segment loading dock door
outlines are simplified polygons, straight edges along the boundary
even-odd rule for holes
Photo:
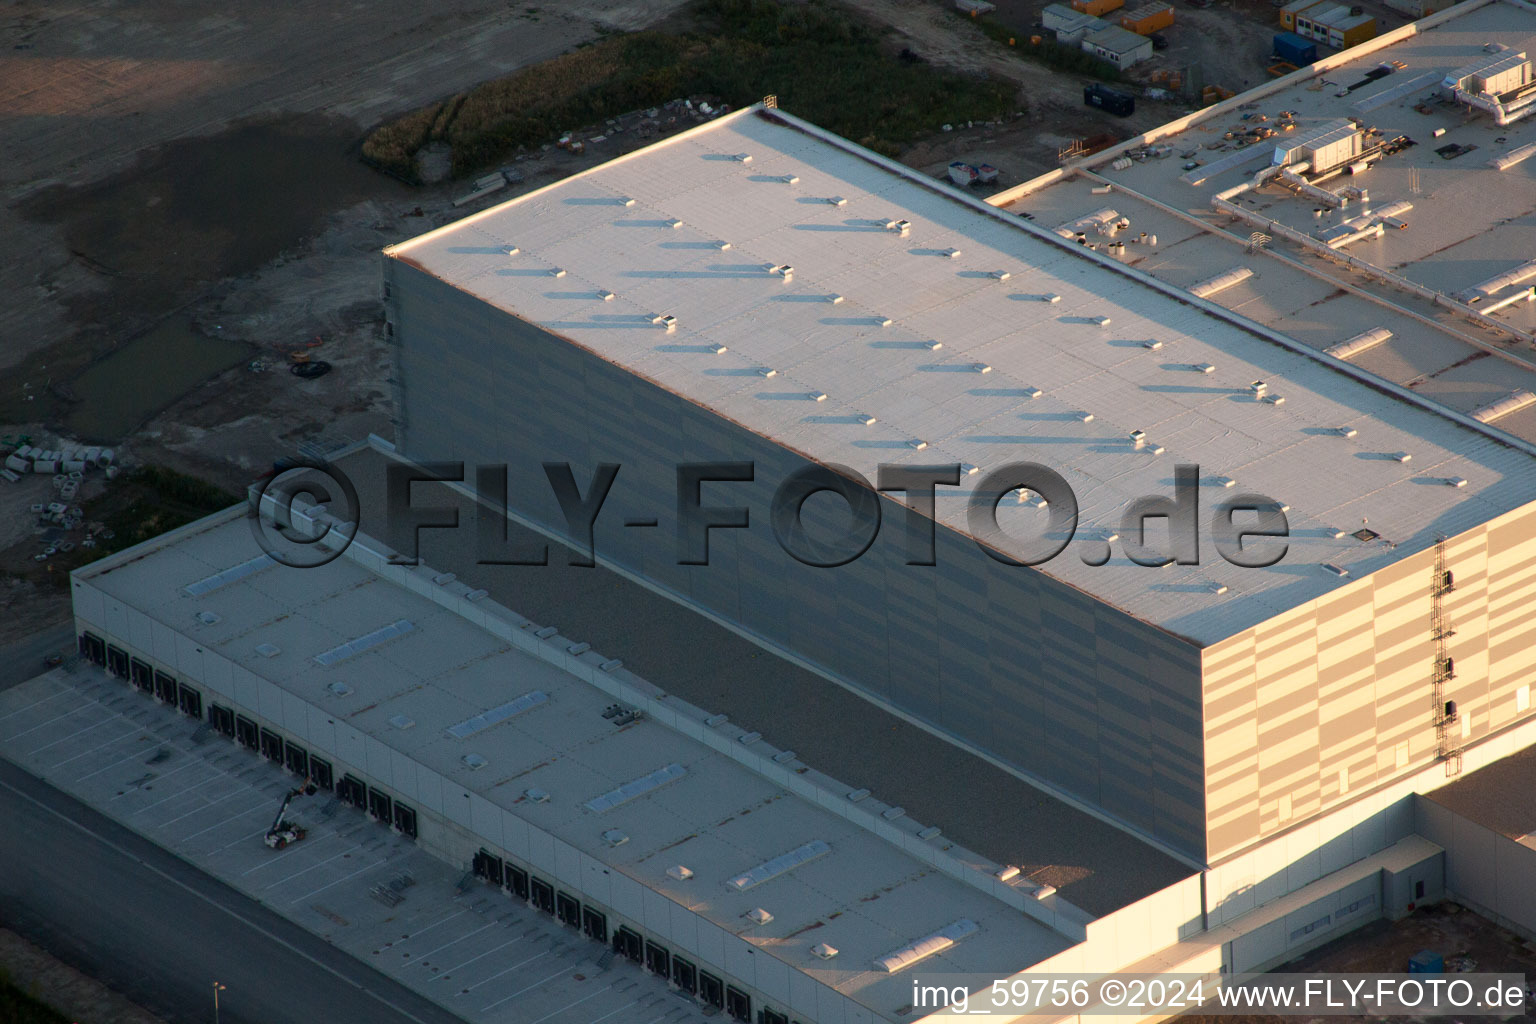
[[[154,675],[154,692],[156,697],[163,702],[175,705],[178,699],[179,687],[177,680],[166,672],[156,671]]]
[[[707,1005],[720,1009],[724,1009],[725,1001],[724,986],[722,980],[707,972],[700,971],[698,977],[699,989],[698,993],[699,999]]]
[[[345,774],[337,788],[337,794],[340,799],[358,808],[366,807],[366,788],[362,782],[350,774]]]
[[[583,909],[583,932],[589,938],[600,943],[606,943],[608,936],[606,917],[602,912],[596,910],[586,905]]]
[[[199,691],[183,683],[179,688],[179,706],[181,711],[188,716],[201,719],[202,715],[202,699]]]
[[[368,811],[371,817],[382,823],[388,824],[392,823],[392,800],[388,795],[376,789],[370,789],[368,793]]]
[[[130,659],[130,677],[133,684],[141,690],[150,690],[153,686],[153,668],[149,663],[139,659]]]
[[[322,790],[332,790],[334,783],[332,765],[328,761],[312,755],[309,762],[309,771],[311,780]]]
[[[502,861],[483,848],[475,854],[472,863],[472,871],[476,877],[495,882],[499,882],[502,865]]]
[[[525,901],[529,900],[531,893],[529,872],[507,863],[505,873],[505,887],[511,891],[513,895]]]
[[[260,734],[261,752],[268,759],[281,764],[283,759],[284,744],[281,736],[272,730],[262,729]]]
[[[292,743],[286,743],[284,751],[285,765],[289,771],[302,777],[307,777],[309,773],[309,758],[306,750]]]
[[[733,986],[728,986],[726,990],[726,1012],[733,1020],[750,1024],[751,1020],[751,1001],[748,995]]]
[[[539,910],[551,915],[555,914],[554,888],[548,883],[535,877],[530,879],[530,883],[533,905]]]
[[[580,903],[576,898],[565,892],[557,892],[556,897],[556,916],[563,923],[577,928],[581,928],[581,914]]]
[[[698,982],[698,977],[695,965],[682,957],[674,956],[672,963],[672,982],[684,993],[693,995],[697,992]]]
[[[393,810],[395,830],[405,836],[412,839],[417,838],[417,827],[416,814],[414,810],[396,802]]]
[[[113,645],[107,645],[107,665],[109,672],[113,675],[126,680],[130,677],[129,665],[130,659],[126,651]]]
[[[637,963],[643,959],[643,941],[639,934],[627,926],[621,926],[614,935],[613,947],[616,952]]]
[[[220,705],[214,704],[209,707],[208,718],[213,728],[225,736],[233,737],[235,733],[235,715],[231,708]]]
[[[244,716],[236,716],[236,737],[239,743],[246,748],[254,750],[259,747],[259,728],[256,722]]]
[[[99,636],[89,632],[80,634],[79,641],[79,654],[95,664],[104,667],[106,662],[105,643]]]

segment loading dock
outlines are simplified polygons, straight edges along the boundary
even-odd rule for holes
[[[270,760],[281,764],[283,760],[284,744],[282,737],[273,730],[263,728],[260,732],[260,749],[263,756]]]
[[[532,877],[530,881],[531,897],[531,903],[537,909],[552,916],[555,914],[555,902],[553,885],[536,877]]]
[[[316,786],[324,790],[331,790],[333,786],[333,769],[330,762],[317,756],[311,756],[309,763],[309,777]]]
[[[97,666],[106,666],[106,649],[105,644],[101,637],[89,632],[85,632],[80,635],[79,646],[79,651],[81,655]]]
[[[696,995],[698,988],[698,976],[696,966],[688,960],[679,956],[674,956],[672,966],[672,980],[679,990],[690,995]]]
[[[160,701],[173,705],[177,703],[179,690],[178,682],[174,677],[166,673],[157,671],[154,680],[154,694]]]
[[[579,900],[564,891],[556,893],[556,916],[561,922],[576,928],[581,928],[581,905]]]
[[[233,710],[225,706],[213,703],[209,708],[209,722],[215,730],[228,737],[235,737],[235,716]]]
[[[670,954],[665,948],[656,943],[647,941],[645,945],[645,966],[653,973],[665,977],[670,977]]]
[[[637,963],[641,962],[643,955],[643,940],[639,934],[627,926],[622,926],[614,933],[613,942],[613,949],[620,955]]]
[[[367,801],[367,794],[366,787],[359,779],[349,774],[345,774],[337,788],[337,795],[341,800],[358,808],[365,808]]]
[[[153,669],[149,663],[134,657],[130,662],[130,678],[133,684],[141,690],[148,690],[152,689]]]
[[[369,788],[367,796],[368,800],[367,809],[370,817],[381,823],[388,824],[392,823],[392,798],[376,788]]]
[[[202,719],[202,698],[199,690],[184,683],[178,689],[178,706],[182,712],[190,717],[198,719]]]
[[[724,1009],[725,1003],[725,992],[724,985],[721,979],[710,973],[701,971],[698,976],[698,998],[707,1005],[720,1009]]]

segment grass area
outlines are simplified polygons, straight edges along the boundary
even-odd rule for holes
[[[0,1024],[70,1024],[69,1019],[15,986],[4,969],[0,967]]]
[[[211,484],[185,474],[159,466],[146,466],[134,470],[115,481],[107,493],[86,507],[86,518],[102,521],[115,534],[110,540],[100,540],[97,548],[88,552],[92,560],[152,538],[237,503],[239,497]]]
[[[238,496],[189,475],[159,466],[147,466],[128,471],[109,484],[106,492],[82,505],[85,523],[101,522],[113,536],[98,535],[96,548],[79,547],[84,531],[73,531],[66,536],[78,544],[73,551],[57,554],[42,563],[32,560],[42,543],[32,538],[8,550],[0,560],[0,574],[16,575],[66,588],[70,571],[97,559],[179,527],[239,502]],[[8,1024],[8,1019],[0,1013],[0,1024]]]
[[[1086,75],[1105,82],[1117,82],[1124,79],[1122,72],[1112,64],[1094,56],[1078,47],[1058,43],[1048,35],[1042,35],[1040,44],[1031,44],[1029,35],[1020,36],[1019,31],[1007,27],[986,15],[968,17],[958,12],[952,12],[958,17],[966,17],[992,39],[1010,47],[1021,57],[1034,61],[1054,70],[1066,73]]]
[[[695,28],[685,32],[645,31],[608,38],[388,122],[370,134],[363,145],[364,159],[399,176],[415,179],[414,154],[430,142],[445,142],[452,147],[454,172],[461,175],[499,161],[521,146],[546,144],[562,132],[684,96],[708,96],[739,107],[775,93],[784,109],[888,156],[946,122],[995,119],[1019,108],[1013,84],[998,79],[967,76],[903,61],[881,49],[879,36],[844,10],[822,0],[790,5],[770,0],[699,0],[690,11]]]

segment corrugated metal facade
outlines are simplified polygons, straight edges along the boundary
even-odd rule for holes
[[[904,510],[884,498],[881,536],[862,558],[837,569],[799,565],[780,549],[766,515],[774,487],[807,462],[803,457],[395,259],[385,261],[402,398],[396,443],[412,459],[508,464],[510,504],[528,519],[565,531],[540,462],[568,460],[584,489],[597,462],[623,465],[597,525],[599,554],[975,748],[981,749],[1198,859],[1205,852],[1198,648],[1032,569],[1004,566],[982,553],[972,540],[940,526],[934,568],[906,565]],[[677,507],[676,464],[709,460],[750,460],[756,464],[756,482],[705,485],[703,504],[751,507],[751,529],[711,531],[709,566],[679,566],[672,529]],[[624,519],[655,516],[661,529],[625,529]],[[833,499],[831,523],[846,521],[841,503]],[[815,499],[805,507],[809,524],[818,522]],[[731,666],[720,665],[722,685],[730,685]]]
[[[1204,654],[1209,842],[1212,861],[1343,802],[1366,789],[1435,760],[1439,753],[1431,695],[1435,649],[1430,630],[1434,553],[1432,548],[1205,650]],[[1443,598],[1443,613],[1456,634],[1446,642],[1456,676],[1444,686],[1444,699],[1456,701],[1458,716],[1448,735],[1457,744],[1467,745],[1530,715],[1530,688],[1536,681],[1536,622],[1528,612],[1536,591],[1536,507],[1526,506],[1446,541],[1445,558],[1456,585]]]

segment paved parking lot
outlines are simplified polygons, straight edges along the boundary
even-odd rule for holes
[[[704,1020],[696,1004],[572,930],[470,878],[326,793],[294,800],[287,817],[310,830],[306,840],[280,852],[267,849],[261,839],[294,779],[279,767],[95,668],[70,661],[66,666],[0,693],[0,753],[15,763],[469,1021],[526,1024],[655,1024]]]

